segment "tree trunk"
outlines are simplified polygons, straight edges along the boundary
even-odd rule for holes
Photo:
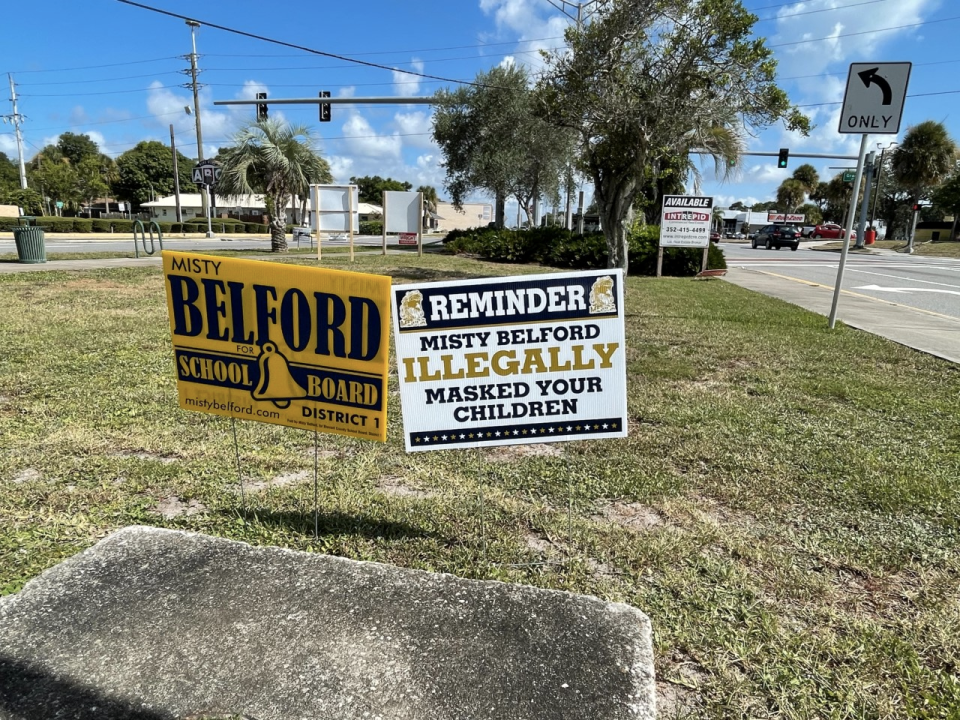
[[[498,229],[503,229],[505,226],[505,209],[506,195],[503,193],[497,193],[495,201],[495,224]]]
[[[288,249],[285,233],[285,227],[284,218],[271,216],[270,219],[271,252],[278,253],[285,253]]]
[[[628,248],[628,231],[634,217],[632,201],[637,182],[632,179],[594,173],[595,198],[608,250],[608,268],[621,268],[626,274],[629,265]]]

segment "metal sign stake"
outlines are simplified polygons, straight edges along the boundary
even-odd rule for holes
[[[237,476],[241,497],[241,504],[243,517],[246,522],[247,516],[244,487],[242,478],[241,465],[239,453],[236,426],[236,419],[231,416],[231,421],[237,469]]]
[[[843,243],[829,319],[829,328],[834,329],[835,325],[839,298],[845,266],[849,248],[852,229],[862,178],[868,140],[868,134],[862,135],[859,157],[849,210],[846,220]]]

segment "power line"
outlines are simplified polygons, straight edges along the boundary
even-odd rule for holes
[[[142,60],[134,60],[118,63],[84,66],[76,66],[65,68],[46,69],[40,70],[37,69],[29,70],[9,71],[15,74],[36,73],[63,72],[82,70],[124,66],[135,64],[141,64],[155,62],[172,59],[177,59],[177,56],[164,57]]]
[[[835,7],[824,8],[813,10],[799,12],[786,15],[777,15],[764,18],[758,18],[757,22],[763,22],[775,20],[786,19],[813,14],[828,12],[838,11],[860,6],[874,4],[889,1],[887,0],[863,0],[863,1]],[[788,5],[797,4],[801,3],[788,3]]]
[[[800,76],[791,76],[778,78],[779,81],[815,78],[822,77],[828,77],[841,76],[846,69],[836,72],[831,72]],[[913,68],[924,66],[929,66],[945,64],[954,64],[960,62],[960,60],[948,60],[946,61],[935,61],[923,63],[913,63]]]
[[[941,91],[925,93],[919,93],[909,94],[904,97],[908,98],[925,97],[953,94],[960,94],[960,90],[951,90],[947,91]],[[813,103],[794,106],[799,108],[810,107],[818,107],[834,105],[841,105],[843,101],[834,101],[830,102]]]
[[[796,41],[768,45],[767,47],[772,48],[797,45],[849,37],[903,29],[957,20],[960,20],[960,16],[951,17],[931,20],[898,26],[834,35],[820,38]]]
[[[250,38],[283,46],[322,56],[336,59],[351,63],[370,67],[399,72],[429,79],[443,81],[458,84],[481,87],[481,84],[471,81],[448,78],[398,68],[349,57],[337,54],[320,51],[315,49],[220,25],[204,21],[196,20],[180,14],[156,8],[129,0],[117,0],[118,2],[153,12],[187,21],[197,22],[205,26]]]
[[[553,36],[555,37],[539,38],[496,43],[482,43],[470,45],[465,45],[415,49],[351,53],[354,56],[365,56],[429,52],[499,46],[558,40],[564,40],[563,36]],[[215,54],[205,55],[209,57],[236,57],[259,58],[286,58],[301,57],[300,55],[288,54]]]
[[[155,77],[159,75],[182,74],[178,71],[164,71],[160,72],[114,78],[106,78],[86,80],[55,81],[24,84],[19,84],[24,87],[34,87],[56,85],[71,85],[93,83],[109,82],[122,80]]]

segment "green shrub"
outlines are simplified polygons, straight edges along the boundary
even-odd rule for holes
[[[382,235],[383,231],[383,225],[382,221],[365,221],[359,223],[359,233],[365,235]]]
[[[18,218],[12,218],[4,217],[0,219],[0,231],[10,232],[12,228],[23,223],[20,223]]]
[[[78,233],[92,233],[92,219],[86,218],[74,218],[72,231]]]
[[[608,255],[606,243],[602,232],[581,236],[559,227],[547,227],[524,231],[481,228],[451,231],[443,242],[455,252],[472,253],[494,262],[523,263],[537,262],[555,267],[577,269],[601,269],[607,267]],[[629,273],[633,275],[655,275],[659,240],[659,226],[637,226],[628,234]],[[664,253],[663,274],[674,276],[693,276],[701,270],[702,250],[697,248],[667,248]],[[726,268],[723,252],[711,243],[708,253],[708,269]]]
[[[134,221],[127,219],[116,219],[110,221],[112,225],[114,233],[125,233],[129,234],[133,232],[133,227]]]
[[[36,219],[36,225],[41,226],[46,233],[68,233],[74,231],[74,226],[75,218],[68,218],[52,216],[41,216]]]
[[[630,232],[628,240],[629,250],[629,270],[631,275],[656,275],[656,269],[659,246],[660,227],[653,225],[648,225],[641,227],[636,227]],[[699,248],[665,248],[664,253],[662,271],[662,275],[679,277],[696,275],[701,270],[703,250]],[[710,243],[708,254],[708,269],[726,269],[725,255],[714,243]]]
[[[112,221],[108,219],[93,219],[92,224],[92,231],[98,233],[107,233],[111,232],[112,225]]]

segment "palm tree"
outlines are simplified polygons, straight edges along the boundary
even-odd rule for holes
[[[786,213],[792,213],[802,204],[806,193],[804,184],[801,180],[794,178],[786,178],[777,189],[777,205],[779,210]]]
[[[275,119],[264,119],[243,128],[234,136],[234,146],[222,151],[221,177],[217,184],[218,195],[234,196],[251,193],[263,193],[270,220],[271,252],[286,252],[287,246],[285,231],[287,205],[291,198],[307,196],[310,185],[333,182],[328,163],[315,152],[310,130],[302,125],[292,126]]]
[[[798,181],[804,189],[805,194],[809,195],[815,192],[819,184],[819,177],[817,172],[813,165],[806,163],[796,168],[792,175],[792,179]]]
[[[932,190],[942,183],[955,168],[957,163],[957,147],[942,124],[934,121],[925,121],[908,129],[901,144],[893,152],[891,162],[892,173],[897,183],[909,193],[908,201],[912,204],[918,203],[929,195]]]

